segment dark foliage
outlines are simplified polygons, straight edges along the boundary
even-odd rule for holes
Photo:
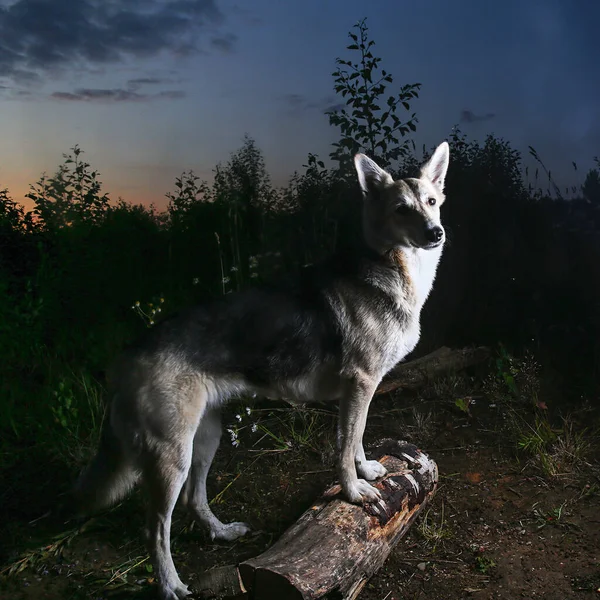
[[[410,173],[424,157],[417,157],[405,138],[416,126],[414,114],[405,122],[395,114],[416,98],[419,84],[408,85],[384,99],[385,87],[393,82],[391,74],[381,71],[362,21],[347,50],[359,53],[358,62],[338,59],[334,76],[336,89],[348,107],[330,114],[331,124],[340,128],[340,139],[332,155],[335,167],[330,169],[312,153],[302,171],[294,174],[285,190],[272,187],[260,150],[248,136],[226,164],[217,166],[212,186],[188,172],[176,180],[166,213],[120,201],[112,204],[103,192],[97,175],[74,148],[54,176],[42,178],[27,195],[35,207],[28,213],[5,191],[0,192],[0,436],[6,445],[34,443],[42,429],[81,441],[95,432],[103,407],[101,390],[105,369],[124,342],[168,312],[210,296],[227,293],[320,259],[341,245],[352,244],[359,234],[360,196],[349,166],[351,156],[358,148],[368,152],[396,173]],[[551,193],[542,192],[537,172],[533,185],[528,185],[519,154],[507,141],[490,136],[481,144],[469,140],[457,129],[450,135],[451,159],[443,217],[450,239],[423,320],[424,335],[417,351],[424,352],[439,344],[502,343],[517,352],[530,347],[540,360],[572,378],[574,390],[596,387],[600,330],[600,281],[597,265],[600,254],[600,178],[598,168],[590,170],[580,188],[560,197],[547,172]]]

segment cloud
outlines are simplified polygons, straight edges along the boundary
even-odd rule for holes
[[[185,97],[185,92],[181,90],[171,90],[163,91],[153,94],[145,94],[129,89],[108,89],[86,88],[81,88],[71,92],[57,91],[51,94],[52,99],[65,101],[88,102],[136,102],[163,99],[180,99]]]
[[[339,110],[343,105],[334,104],[334,97],[328,96],[319,100],[312,100],[301,94],[290,93],[284,95],[282,98],[283,103],[286,105],[288,113],[296,115],[306,111],[317,110],[323,113],[334,110]]]
[[[218,32],[225,20],[216,0],[17,0],[0,4],[0,76],[21,83],[34,83],[45,75],[69,68],[86,68],[124,61],[130,58],[151,58],[163,53],[179,56],[201,51],[198,43],[212,35],[211,48],[232,52],[236,37]]]
[[[130,87],[138,87],[144,85],[157,85],[170,82],[169,80],[155,77],[143,77],[141,78],[137,78],[128,80],[127,85]]]
[[[460,117],[460,123],[470,123],[483,122],[488,121],[496,117],[495,113],[488,113],[480,115],[475,114],[474,112],[468,109],[462,109]]]
[[[323,112],[327,113],[339,111],[347,106],[343,103],[335,103],[337,104],[332,104],[329,106],[325,108]]]
[[[211,46],[216,49],[224,53],[229,53],[233,52],[236,43],[238,38],[232,34],[224,34],[226,35],[213,37],[211,40]]]
[[[186,95],[185,91],[181,90],[165,90],[167,91],[162,91],[155,95],[150,98],[154,98],[177,99],[183,99]]]

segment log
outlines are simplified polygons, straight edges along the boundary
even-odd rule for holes
[[[377,389],[376,395],[393,391],[397,389],[414,389],[425,384],[429,381],[449,373],[458,371],[474,365],[482,363],[490,357],[491,353],[488,347],[471,347],[456,349],[442,347],[424,356],[401,364],[391,371]]]
[[[406,533],[419,513],[435,492],[438,480],[437,465],[415,446],[406,442],[387,439],[381,442],[376,454],[389,473],[375,484],[382,494],[382,501],[361,506],[350,504],[341,497],[339,484],[332,487],[291,526],[274,545],[261,555],[243,562],[239,566],[243,589],[247,590],[247,598],[254,600],[312,600],[327,598],[354,600],[372,575],[381,567],[394,547]]]
[[[238,569],[235,565],[227,565],[213,568],[203,573],[198,582],[194,587],[194,595],[202,599],[225,598],[229,600],[244,600],[248,597]]]

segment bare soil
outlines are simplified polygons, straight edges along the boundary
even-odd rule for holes
[[[458,392],[455,384],[413,394],[388,394],[377,399],[372,406],[367,433],[371,443],[385,436],[411,440],[437,461],[441,482],[436,496],[360,595],[360,600],[488,599],[542,598],[552,600],[600,598],[600,466],[597,439],[598,410],[585,406],[570,410],[574,430],[583,432],[580,441],[587,445],[585,455],[551,478],[530,461],[531,456],[517,449],[518,434],[514,430],[507,406],[482,395],[469,405],[470,415],[456,407],[455,400]],[[4,571],[0,586],[0,597],[18,600],[53,599],[154,598],[155,588],[141,533],[144,523],[143,498],[139,491],[113,510],[88,522],[66,523],[51,516],[39,518],[56,503],[57,492],[64,491],[74,474],[41,456],[25,452],[5,476],[0,496],[5,512],[0,539]],[[182,579],[192,586],[200,573],[209,567],[235,563],[264,551],[335,478],[333,452],[335,415],[325,410],[293,411],[262,403],[242,422],[248,426],[239,434],[240,446],[234,449],[226,433],[212,471],[209,486],[215,512],[224,520],[245,520],[255,528],[253,534],[232,544],[215,544],[178,508],[173,528],[173,554]],[[271,435],[250,430],[250,422],[262,424]],[[234,411],[226,417],[231,424],[236,422]],[[530,417],[524,408],[523,424]]]

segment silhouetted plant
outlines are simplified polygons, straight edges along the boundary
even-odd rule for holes
[[[29,192],[25,196],[34,202],[35,207],[33,211],[45,229],[57,229],[80,222],[94,223],[102,218],[109,206],[109,199],[107,193],[101,193],[102,185],[98,178],[98,172],[90,169],[90,164],[81,159],[82,150],[76,145],[72,149],[72,154],[63,154],[64,162],[53,177],[48,177],[44,174],[36,184],[31,186]]]
[[[329,156],[337,162],[342,173],[349,175],[352,168],[351,158],[359,151],[364,151],[384,168],[388,168],[401,157],[409,154],[409,140],[399,141],[409,133],[416,131],[417,116],[413,112],[408,120],[403,121],[398,114],[400,110],[410,111],[410,104],[413,99],[417,98],[421,83],[403,85],[398,93],[386,96],[387,85],[393,83],[393,76],[379,66],[382,59],[373,55],[374,40],[369,39],[365,18],[353,26],[357,33],[348,32],[352,42],[346,49],[358,53],[359,57],[356,61],[336,58],[337,69],[333,72],[335,92],[343,98],[347,108],[337,108],[328,112],[330,124],[340,128],[341,139],[334,144],[335,149]]]
[[[278,197],[271,184],[262,153],[257,147],[253,139],[246,135],[241,148],[233,154],[225,166],[217,165],[213,189],[215,202],[226,207],[226,223],[222,224],[228,229],[219,233],[228,235],[231,261],[227,269],[235,268],[231,275],[238,289],[249,277],[247,257],[259,251],[265,245],[265,223],[270,214],[278,205]]]
[[[169,201],[167,210],[172,221],[175,226],[180,226],[184,224],[191,224],[190,214],[196,209],[199,203],[208,202],[213,199],[212,190],[206,181],[202,181],[191,170],[183,173],[175,182],[176,192],[167,192],[166,197]]]
[[[335,249],[338,239],[338,222],[341,210],[338,191],[340,187],[339,181],[334,172],[326,169],[324,163],[315,154],[309,153],[307,163],[302,167],[306,170],[301,174],[294,173],[287,187],[283,191],[283,202],[286,208],[293,217],[294,225],[294,233],[298,238],[298,248],[296,252],[302,252],[302,263],[311,263],[330,253]],[[348,200],[345,199],[346,210],[348,210]]]
[[[582,189],[583,197],[589,202],[600,205],[600,171],[597,169],[590,169],[587,174]]]

